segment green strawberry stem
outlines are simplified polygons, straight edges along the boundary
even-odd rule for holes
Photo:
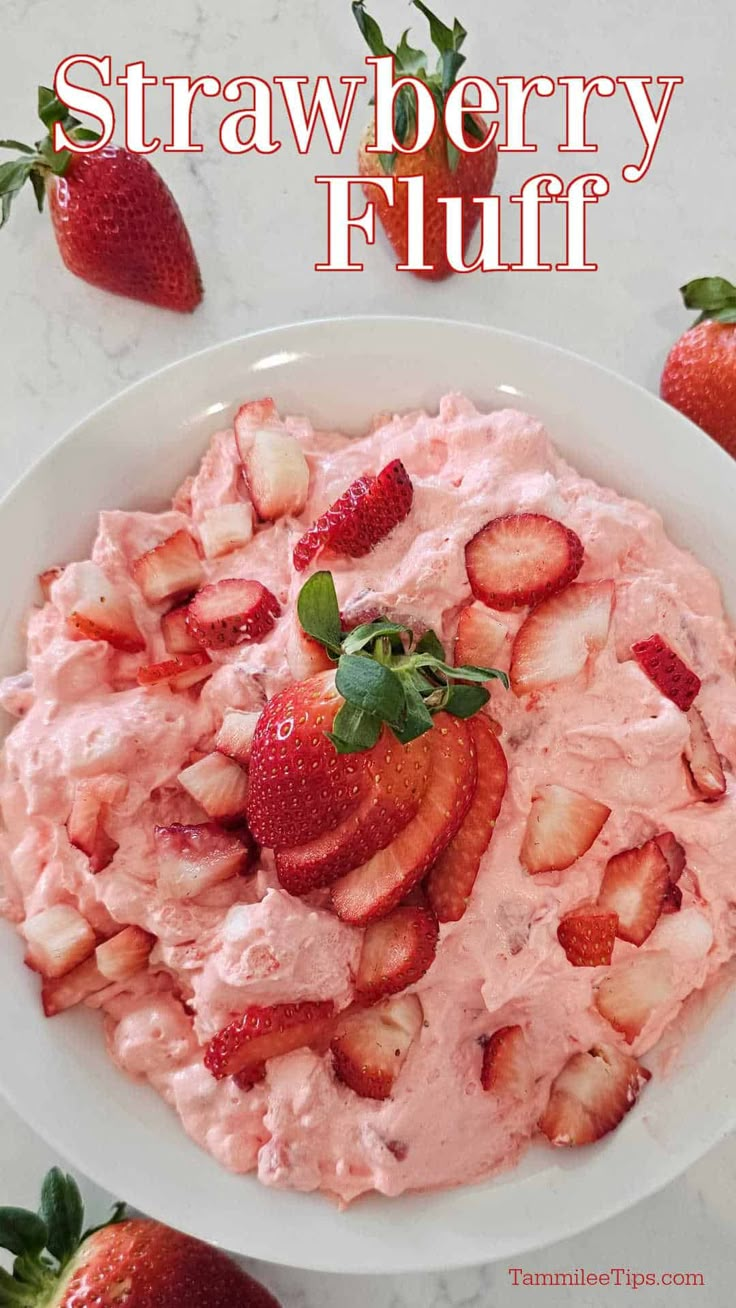
[[[64,176],[74,155],[69,150],[55,151],[53,144],[53,128],[55,123],[61,123],[69,137],[81,142],[97,140],[100,134],[82,126],[79,120],[69,114],[66,106],[60,102],[50,88],[40,86],[38,90],[38,114],[48,133],[32,146],[11,138],[0,140],[0,149],[19,151],[18,157],[0,165],[0,229],[7,222],[14,199],[27,182],[31,183],[40,213],[43,209],[46,179],[50,176]]]
[[[680,288],[684,303],[687,308],[701,310],[694,326],[706,320],[711,320],[724,323],[736,323],[736,287],[724,278],[718,277],[704,277],[691,281]]]
[[[409,28],[404,33],[394,51],[386,44],[379,23],[365,10],[365,0],[352,0],[352,11],[361,32],[372,54],[377,57],[394,56],[396,76],[410,76],[424,83],[430,90],[437,104],[439,129],[444,132],[444,111],[447,97],[465,60],[461,50],[468,33],[456,17],[452,29],[445,24],[420,0],[410,1],[427,19],[432,42],[438,54],[435,67],[430,71],[427,53],[409,45]],[[394,109],[394,134],[401,146],[409,144],[416,138],[415,100],[410,88],[403,88],[396,97]],[[485,138],[475,115],[469,111],[464,114],[466,132],[480,143]],[[457,147],[446,137],[448,163],[453,172],[460,159]],[[395,155],[381,156],[384,171],[392,173]]]
[[[53,1167],[44,1179],[38,1212],[12,1207],[0,1207],[0,1247],[14,1255],[12,1274],[0,1268],[0,1308],[43,1308],[52,1301],[65,1270],[85,1240],[98,1229],[83,1231],[84,1210],[81,1194],[74,1178]],[[120,1221],[124,1213],[124,1205],[117,1204],[107,1225]]]
[[[322,644],[336,664],[336,688],[345,701],[336,715],[329,737],[338,753],[362,752],[376,745],[384,722],[404,745],[432,728],[433,715],[443,710],[461,718],[470,718],[488,702],[489,694],[483,683],[497,679],[508,689],[508,677],[502,670],[472,666],[454,667],[446,662],[444,649],[435,632],[429,631],[416,641],[410,628],[382,617],[343,633],[334,581],[330,572],[321,570],[309,578],[300,591],[296,609],[304,632]]]

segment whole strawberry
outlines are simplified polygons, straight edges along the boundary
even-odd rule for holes
[[[123,1204],[118,1206],[109,1224],[83,1234],[83,1203],[75,1180],[54,1167],[44,1179],[39,1213],[15,1208],[0,1208],[0,1245],[16,1256],[12,1275],[0,1270],[0,1304],[15,1308],[280,1308],[277,1302],[265,1288],[244,1273],[230,1258],[212,1247],[152,1220],[122,1218]]]
[[[701,427],[730,453],[736,457],[736,287],[719,276],[695,279],[680,289],[686,307],[701,310],[697,323],[681,336],[668,355],[661,379],[661,397]]]
[[[198,264],[182,215],[168,187],[146,158],[110,144],[91,156],[53,150],[53,124],[61,121],[68,136],[80,142],[94,140],[97,134],[81,126],[49,88],[39,87],[39,114],[49,134],[31,147],[13,140],[0,141],[0,148],[21,150],[19,157],[0,166],[0,227],[7,221],[13,199],[28,180],[33,188],[40,212],[47,195],[51,220],[62,259],[71,272],[100,289],[181,312],[192,312],[202,300],[202,282]]]
[[[428,146],[415,154],[370,154],[366,148],[374,144],[373,125],[368,128],[360,144],[358,164],[362,177],[393,176],[397,178],[423,174],[425,187],[425,262],[433,268],[414,275],[435,281],[448,277],[453,271],[448,260],[445,241],[446,211],[439,197],[462,197],[463,228],[466,247],[480,220],[481,212],[473,197],[490,194],[498,165],[495,142],[477,154],[462,153],[449,138],[444,127],[444,110],[448,94],[465,59],[460,52],[467,33],[456,18],[452,30],[444,24],[419,0],[411,1],[427,18],[433,42],[439,54],[436,70],[430,72],[426,54],[409,46],[405,32],[395,52],[386,45],[377,22],[365,11],[364,0],[354,0],[352,9],[362,33],[375,57],[394,55],[396,76],[411,76],[424,82],[431,89],[437,108],[437,125]],[[366,187],[366,196],[375,203],[378,216],[401,264],[408,261],[408,188],[398,185],[393,206],[373,187]],[[400,145],[411,145],[416,137],[415,95],[407,87],[396,96],[394,130]],[[465,112],[464,133],[467,144],[477,146],[484,138],[487,130],[477,114]]]

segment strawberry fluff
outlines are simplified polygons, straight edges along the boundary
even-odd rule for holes
[[[163,1096],[192,1138],[227,1167],[275,1186],[323,1191],[342,1205],[373,1189],[388,1196],[479,1181],[515,1163],[533,1139],[581,1147],[617,1126],[658,1068],[649,1055],[690,994],[704,988],[736,950],[736,889],[731,854],[736,836],[734,640],[714,577],[668,539],[657,511],[584,479],[557,454],[541,424],[522,412],[479,413],[465,397],[446,396],[436,416],[416,412],[381,420],[361,440],[314,430],[305,419],[281,419],[270,400],[244,406],[162,513],[103,511],[90,558],[45,575],[46,600],[28,619],[27,670],[2,682],[0,702],[17,720],[2,749],[0,910],[18,928],[53,1020],[78,1001],[101,1010],[110,1054],[121,1069]],[[427,733],[400,744],[390,709],[353,753],[341,736],[351,693],[334,668],[350,658],[349,632],[383,618],[414,635],[380,646],[384,682],[413,658],[425,675]],[[304,712],[303,755],[324,771],[325,816],[296,774],[274,779],[279,730]],[[305,581],[330,569],[338,634],[310,634],[301,603]],[[487,686],[466,716],[452,709],[487,670]],[[467,676],[446,682],[438,649]]]

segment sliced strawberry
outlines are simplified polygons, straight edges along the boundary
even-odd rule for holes
[[[158,545],[137,558],[132,564],[131,572],[147,601],[152,604],[187,596],[201,585],[204,575],[197,547],[189,532],[181,528]]]
[[[54,566],[40,573],[38,579],[43,599],[47,602],[51,600],[51,589],[55,581],[59,579],[63,573],[64,569],[59,566]]]
[[[226,821],[245,817],[248,796],[248,774],[235,762],[216,750],[189,766],[178,774],[178,780],[183,787],[205,811],[210,818]]]
[[[668,862],[656,840],[650,840],[640,847],[622,851],[608,860],[598,898],[598,906],[618,915],[617,937],[640,946],[651,933],[661,913],[664,898],[670,884]]]
[[[188,605],[180,605],[162,616],[161,623],[162,632],[167,651],[174,656],[198,652],[201,650],[201,646],[189,629],[187,622]]]
[[[554,1146],[577,1146],[593,1143],[615,1128],[632,1107],[651,1074],[632,1057],[607,1044],[600,1044],[587,1051],[572,1055],[552,1085],[548,1103],[539,1123],[540,1129]]]
[[[534,1075],[524,1034],[520,1025],[504,1026],[495,1031],[484,1045],[481,1073],[481,1084],[484,1090],[505,1097],[511,1097],[525,1101],[532,1091],[534,1084]]]
[[[689,728],[689,738],[685,750],[685,758],[690,775],[697,790],[707,802],[713,802],[721,797],[726,791],[726,778],[720,757],[703,718],[698,709],[691,707],[687,713]]]
[[[241,456],[246,479],[255,510],[261,520],[272,521],[284,516],[297,516],[304,510],[309,490],[309,468],[300,444],[292,434],[274,427],[263,427],[254,431]]]
[[[671,1001],[674,988],[672,960],[669,954],[654,950],[643,950],[628,963],[614,968],[600,983],[595,994],[595,1003],[602,1016],[631,1043],[637,1037],[656,1008]]]
[[[95,875],[108,866],[119,846],[107,833],[104,826],[105,806],[121,799],[127,790],[127,784],[122,777],[101,777],[76,782],[72,807],[66,826],[70,843],[87,855],[90,861],[90,869]]]
[[[363,1002],[371,1004],[382,998],[399,992],[416,983],[428,970],[434,960],[438,941],[438,925],[436,917],[430,909],[411,906],[399,906],[383,919],[370,925],[365,932],[355,983],[356,997]]]
[[[463,916],[479,870],[482,857],[489,845],[506,789],[508,770],[504,753],[489,720],[484,715],[477,715],[467,723],[475,746],[478,772],[476,787],[471,804],[459,830],[431,869],[426,886],[429,901],[440,922],[457,921]]]
[[[214,665],[205,651],[201,650],[195,653],[182,654],[172,659],[155,664],[145,665],[139,668],[137,678],[140,685],[147,687],[167,683],[173,691],[183,691],[209,677],[214,670]]]
[[[322,1044],[334,1021],[334,1004],[330,1001],[319,1002],[307,1001],[299,1003],[274,1005],[270,1007],[252,1006],[217,1034],[209,1044],[204,1057],[205,1066],[217,1080],[251,1071],[271,1059],[314,1044]]]
[[[88,922],[73,906],[60,904],[45,909],[26,919],[22,929],[28,945],[26,963],[47,978],[56,978],[64,975],[93,952],[96,942],[95,932]]]
[[[393,460],[375,477],[363,477],[356,480],[314,524],[296,545],[293,558],[295,568],[301,572],[325,547],[336,554],[354,558],[361,557],[368,553],[408,516],[413,500],[413,485],[401,460]]]
[[[554,784],[539,787],[533,797],[520,855],[521,863],[529,873],[534,874],[566,869],[587,852],[597,838],[611,811],[606,805],[563,786]]]
[[[657,633],[646,640],[638,642],[632,646],[632,652],[637,663],[665,697],[670,699],[685,712],[689,710],[701,687],[700,679]]]
[[[253,739],[260,714],[256,712],[230,709],[225,714],[215,742],[216,750],[244,767],[248,767]]]
[[[243,579],[229,578],[204,587],[189,604],[187,618],[189,629],[201,646],[208,648],[228,648],[259,639],[273,628],[275,619],[280,613],[280,605],[275,596],[257,581]]]
[[[655,842],[667,861],[669,878],[673,886],[678,882],[686,864],[686,851],[671,831],[665,831],[655,837]]]
[[[204,555],[208,559],[219,558],[247,545],[253,537],[253,510],[251,505],[243,500],[218,506],[206,512],[198,527]]]
[[[286,644],[286,654],[289,670],[294,680],[298,681],[306,679],[334,667],[334,662],[330,657],[323,645],[305,632],[296,616],[290,626]]]
[[[520,695],[574,678],[583,671],[590,657],[604,648],[607,642],[615,595],[614,583],[610,581],[593,583],[576,583],[567,587],[562,593],[542,602],[528,616],[518,631],[513,646],[510,676],[514,693]]]
[[[242,834],[224,830],[215,823],[176,825],[155,827],[154,834],[159,869],[158,884],[161,894],[170,898],[184,900],[194,898],[213,886],[245,871],[252,855],[252,848]]]
[[[369,791],[358,807],[337,827],[300,846],[276,850],[276,869],[282,886],[295,896],[328,885],[339,877],[364,864],[381,850],[385,849],[416,815],[427,787],[430,771],[430,750],[426,735],[402,746],[385,727],[376,746],[365,754],[365,767]]]
[[[561,591],[573,581],[580,571],[584,557],[583,544],[575,533],[558,521],[537,513],[520,513],[496,518],[484,526],[465,547],[465,561],[471,588],[476,597],[491,607],[504,610],[535,604]]]
[[[75,574],[80,590],[75,606],[69,614],[67,621],[82,637],[92,640],[105,641],[114,648],[124,652],[136,653],[145,649],[146,643],[136,625],[129,602],[126,596],[114,588],[100,568],[89,561],[76,565]]]
[[[415,994],[394,997],[368,1009],[352,1009],[339,1022],[331,1044],[336,1076],[359,1096],[380,1100],[388,1098],[412,1045],[420,1033],[423,1021],[422,1005]]]
[[[267,397],[260,400],[247,402],[240,406],[235,415],[234,422],[235,441],[238,454],[242,462],[246,456],[256,431],[262,428],[271,426],[278,428],[280,421],[273,398]]]
[[[385,915],[408,894],[455,836],[470,806],[477,778],[477,761],[474,743],[466,722],[445,713],[435,715],[433,728],[426,736],[430,751],[430,775],[425,792],[416,815],[388,847],[335,883],[331,891],[333,907],[340,918],[356,925],[365,925]]]
[[[616,914],[604,910],[593,904],[584,904],[563,916],[558,927],[558,939],[565,952],[570,963],[574,966],[596,967],[610,964],[615,941],[618,920]]]
[[[156,938],[137,926],[129,926],[98,946],[94,954],[62,977],[45,982],[42,991],[42,999],[45,1016],[51,1017],[80,1003],[111,984],[125,982],[144,969]]]
[[[661,914],[669,914],[679,912],[682,906],[683,897],[681,888],[678,885],[670,883],[665,893],[662,903]]]
[[[496,666],[494,661],[503,648],[508,629],[479,603],[464,607],[459,615],[454,654],[455,665],[490,667]]]

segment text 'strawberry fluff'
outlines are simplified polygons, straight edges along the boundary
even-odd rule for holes
[[[336,554],[357,558],[366,555],[408,515],[413,501],[413,486],[403,463],[396,458],[374,477],[367,476],[357,479],[312,526],[295,547],[293,558],[295,568],[301,572],[325,548]]]

